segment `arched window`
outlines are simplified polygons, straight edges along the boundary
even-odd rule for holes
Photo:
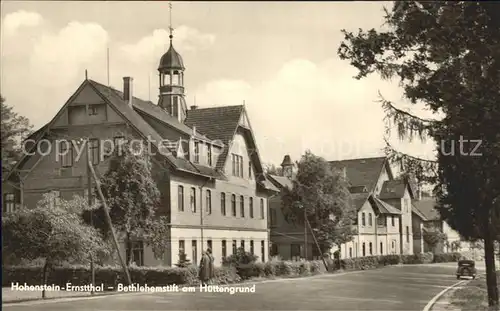
[[[369,226],[372,226],[373,224],[372,217],[372,213],[369,213],[368,216],[368,220]]]
[[[366,216],[364,212],[362,214],[362,226],[366,226]]]

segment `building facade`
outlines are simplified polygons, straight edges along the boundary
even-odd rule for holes
[[[109,147],[118,145],[125,140],[139,139],[146,142],[150,148],[153,167],[152,172],[161,194],[161,205],[156,213],[167,216],[170,229],[167,238],[170,246],[165,251],[163,258],[155,258],[151,249],[145,246],[142,241],[135,241],[128,250],[122,242],[122,254],[131,253],[135,263],[139,265],[172,265],[178,262],[179,252],[183,251],[192,262],[198,262],[203,251],[211,247],[217,264],[241,247],[265,260],[269,257],[268,198],[279,190],[266,179],[247,112],[244,105],[208,108],[187,107],[185,99],[184,80],[185,67],[181,56],[173,47],[171,34],[169,50],[161,57],[158,69],[160,94],[157,104],[135,97],[133,93],[133,78],[124,76],[122,92],[86,78],[53,119],[30,137],[26,143],[26,153],[3,183],[2,198],[4,206],[3,212],[13,212],[19,205],[34,207],[45,193],[54,192],[56,197],[69,200],[75,195],[87,196],[87,156],[78,142],[88,140],[90,161],[100,176],[106,172],[108,164]]]
[[[350,242],[340,245],[340,258],[348,258],[392,254],[413,254],[412,200],[414,199],[414,192],[410,182],[403,179],[394,179],[391,168],[386,157],[356,159],[330,162],[333,168],[343,173],[348,182],[353,204],[358,213],[355,225],[357,233]],[[304,257],[304,239],[308,242],[307,259],[321,255],[313,250],[316,248],[310,231],[305,231],[303,226],[288,223],[281,211],[281,201],[279,195],[270,199],[270,209],[271,253],[289,259]],[[293,175],[286,173],[287,169],[284,165],[282,176],[270,174],[269,178],[278,188],[291,187]],[[288,155],[284,161],[286,165]]]

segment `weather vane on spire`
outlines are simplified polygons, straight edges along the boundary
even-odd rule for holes
[[[173,35],[173,30],[174,30],[172,26],[172,4],[173,3],[169,2],[170,19],[170,23],[169,27],[170,35],[169,34],[170,41],[172,41]]]

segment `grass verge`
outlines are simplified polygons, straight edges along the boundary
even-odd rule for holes
[[[488,296],[485,276],[481,274],[477,279],[473,280],[466,285],[454,291],[450,298],[450,303],[453,307],[462,311],[492,311],[488,306]],[[500,271],[497,271],[497,284],[500,284]],[[499,290],[500,292],[500,285]]]

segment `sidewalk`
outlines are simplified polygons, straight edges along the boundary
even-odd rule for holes
[[[42,291],[14,291],[9,287],[2,287],[2,303],[6,303],[23,301],[36,300],[40,300],[42,296]],[[91,296],[90,292],[53,291],[52,291],[46,291],[46,299],[63,298]],[[105,292],[101,293],[97,293],[93,296],[106,294],[110,294],[110,292]]]

